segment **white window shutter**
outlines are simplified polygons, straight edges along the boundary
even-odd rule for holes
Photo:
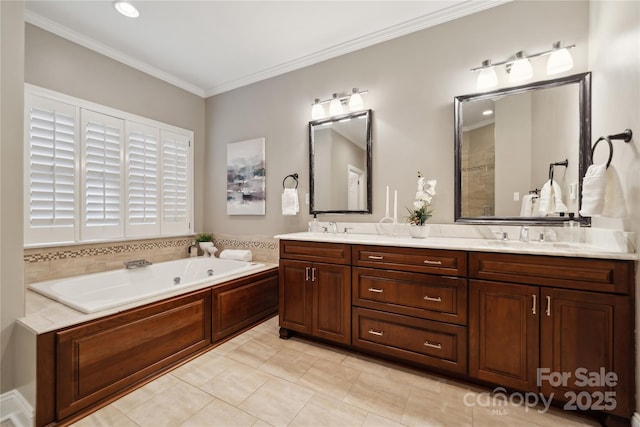
[[[126,237],[151,236],[160,235],[159,192],[159,171],[160,167],[159,138],[159,132],[157,128],[133,122],[127,121],[126,126],[127,141],[126,160],[127,195],[126,224]]]
[[[168,235],[186,233],[191,232],[192,203],[191,186],[192,178],[191,174],[192,164],[190,145],[190,140],[188,136],[161,130],[162,164],[162,179],[161,184],[162,206],[162,235]]]
[[[82,217],[81,240],[110,239],[123,237],[123,207],[122,196],[124,187],[122,178],[123,134],[123,120],[106,115],[83,109],[81,113],[82,179]]]
[[[77,156],[77,109],[71,105],[35,96],[27,96],[25,104],[25,137],[28,141],[25,145],[25,231],[25,244],[38,243],[71,242],[75,240],[77,223],[75,213],[77,200],[75,195],[77,182],[76,166]]]

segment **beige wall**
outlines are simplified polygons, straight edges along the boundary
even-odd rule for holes
[[[203,173],[204,169],[204,99],[135,69],[34,26],[26,23],[25,58],[25,82],[93,102],[176,126],[194,131],[195,146],[194,157],[195,173],[194,178],[194,194],[195,232],[202,231],[202,195],[204,191]]]
[[[607,135],[620,132],[627,128],[633,129],[634,138],[627,144],[621,141],[614,141],[614,153],[612,164],[619,174],[623,187],[628,215],[622,220],[614,220],[602,218],[593,218],[591,226],[598,227],[622,228],[636,232],[637,239],[636,248],[640,243],[640,2],[599,1],[591,0],[590,23],[589,66],[593,72],[592,89],[592,135],[594,140],[602,135]],[[636,344],[636,395],[640,397],[640,355]],[[636,331],[640,330],[640,293],[636,292]],[[636,262],[636,289],[640,281],[640,269]],[[636,413],[640,411],[640,399],[636,397]],[[608,153],[597,153],[605,157]],[[604,159],[595,159],[598,163]]]
[[[24,94],[24,43],[23,2],[0,1],[0,91],[2,95],[0,103],[0,313],[1,318],[0,347],[1,370],[0,375],[0,394],[19,386],[14,375],[16,358],[20,357],[15,350],[15,319],[24,315],[24,300],[22,264],[22,247],[23,243],[22,220],[22,162],[23,130],[22,125]]]
[[[438,192],[433,203],[434,215],[431,221],[449,223],[453,221],[454,197],[453,148],[453,100],[455,96],[475,92],[475,75],[468,70],[487,58],[500,61],[523,49],[536,52],[549,49],[554,41],[561,40],[578,45],[572,52],[575,62],[574,73],[587,71],[588,2],[537,2],[519,1],[502,5],[486,11],[361,50],[271,79],[208,98],[206,102],[206,165],[205,228],[212,231],[243,235],[280,233],[305,230],[309,221],[308,206],[302,204],[298,217],[281,216],[280,197],[284,175],[299,172],[301,200],[308,191],[308,124],[313,98],[327,98],[335,91],[347,92],[353,87],[370,90],[364,97],[365,107],[373,109],[373,215],[322,216],[322,220],[357,221],[378,221],[384,216],[385,188],[398,189],[398,210],[401,218],[413,200],[415,177],[419,169],[426,177],[438,179]],[[226,215],[224,185],[226,143],[256,137],[266,137],[267,203],[265,216],[242,217]],[[534,73],[544,79],[544,60],[534,62]]]

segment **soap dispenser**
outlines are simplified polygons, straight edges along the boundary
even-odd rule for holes
[[[568,214],[569,220],[564,223],[564,227],[568,230],[568,235],[567,237],[569,242],[575,243],[579,243],[579,236],[580,226],[579,222],[574,220],[574,213],[572,212]]]

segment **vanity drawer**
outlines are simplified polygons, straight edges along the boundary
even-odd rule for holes
[[[478,252],[469,252],[469,276],[475,278],[564,288],[625,294],[629,294],[629,283],[633,283],[633,263],[628,261],[581,258],[559,257],[536,255],[504,254]]]
[[[352,272],[352,300],[354,305],[401,314],[458,324],[465,325],[467,321],[467,279],[463,278],[394,271],[355,267]]]
[[[467,329],[462,326],[437,322],[395,314],[382,312],[355,307],[352,313],[353,318],[352,343],[355,347],[433,367],[459,373],[467,373]]]
[[[315,242],[296,241],[286,240],[280,240],[280,258],[287,259],[291,259],[314,262],[323,262],[335,264],[343,264],[347,265],[351,263],[351,256],[350,245],[346,244],[342,244]]]
[[[440,275],[465,276],[467,272],[466,252],[434,249],[425,249],[393,247],[375,246],[353,245],[352,249],[353,253],[354,265],[368,267],[436,274]]]

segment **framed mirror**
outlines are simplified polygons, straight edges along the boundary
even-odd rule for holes
[[[571,212],[584,225],[590,225],[590,218],[579,216],[582,179],[590,162],[591,116],[590,72],[479,94],[458,96],[454,100],[455,184],[454,218],[456,222],[471,223],[552,224],[567,221]]]
[[[371,110],[366,110],[309,122],[310,205],[310,214],[326,214],[330,213],[341,214],[351,213],[356,214],[368,214],[372,213],[371,191],[372,183],[371,126],[372,114]]]

